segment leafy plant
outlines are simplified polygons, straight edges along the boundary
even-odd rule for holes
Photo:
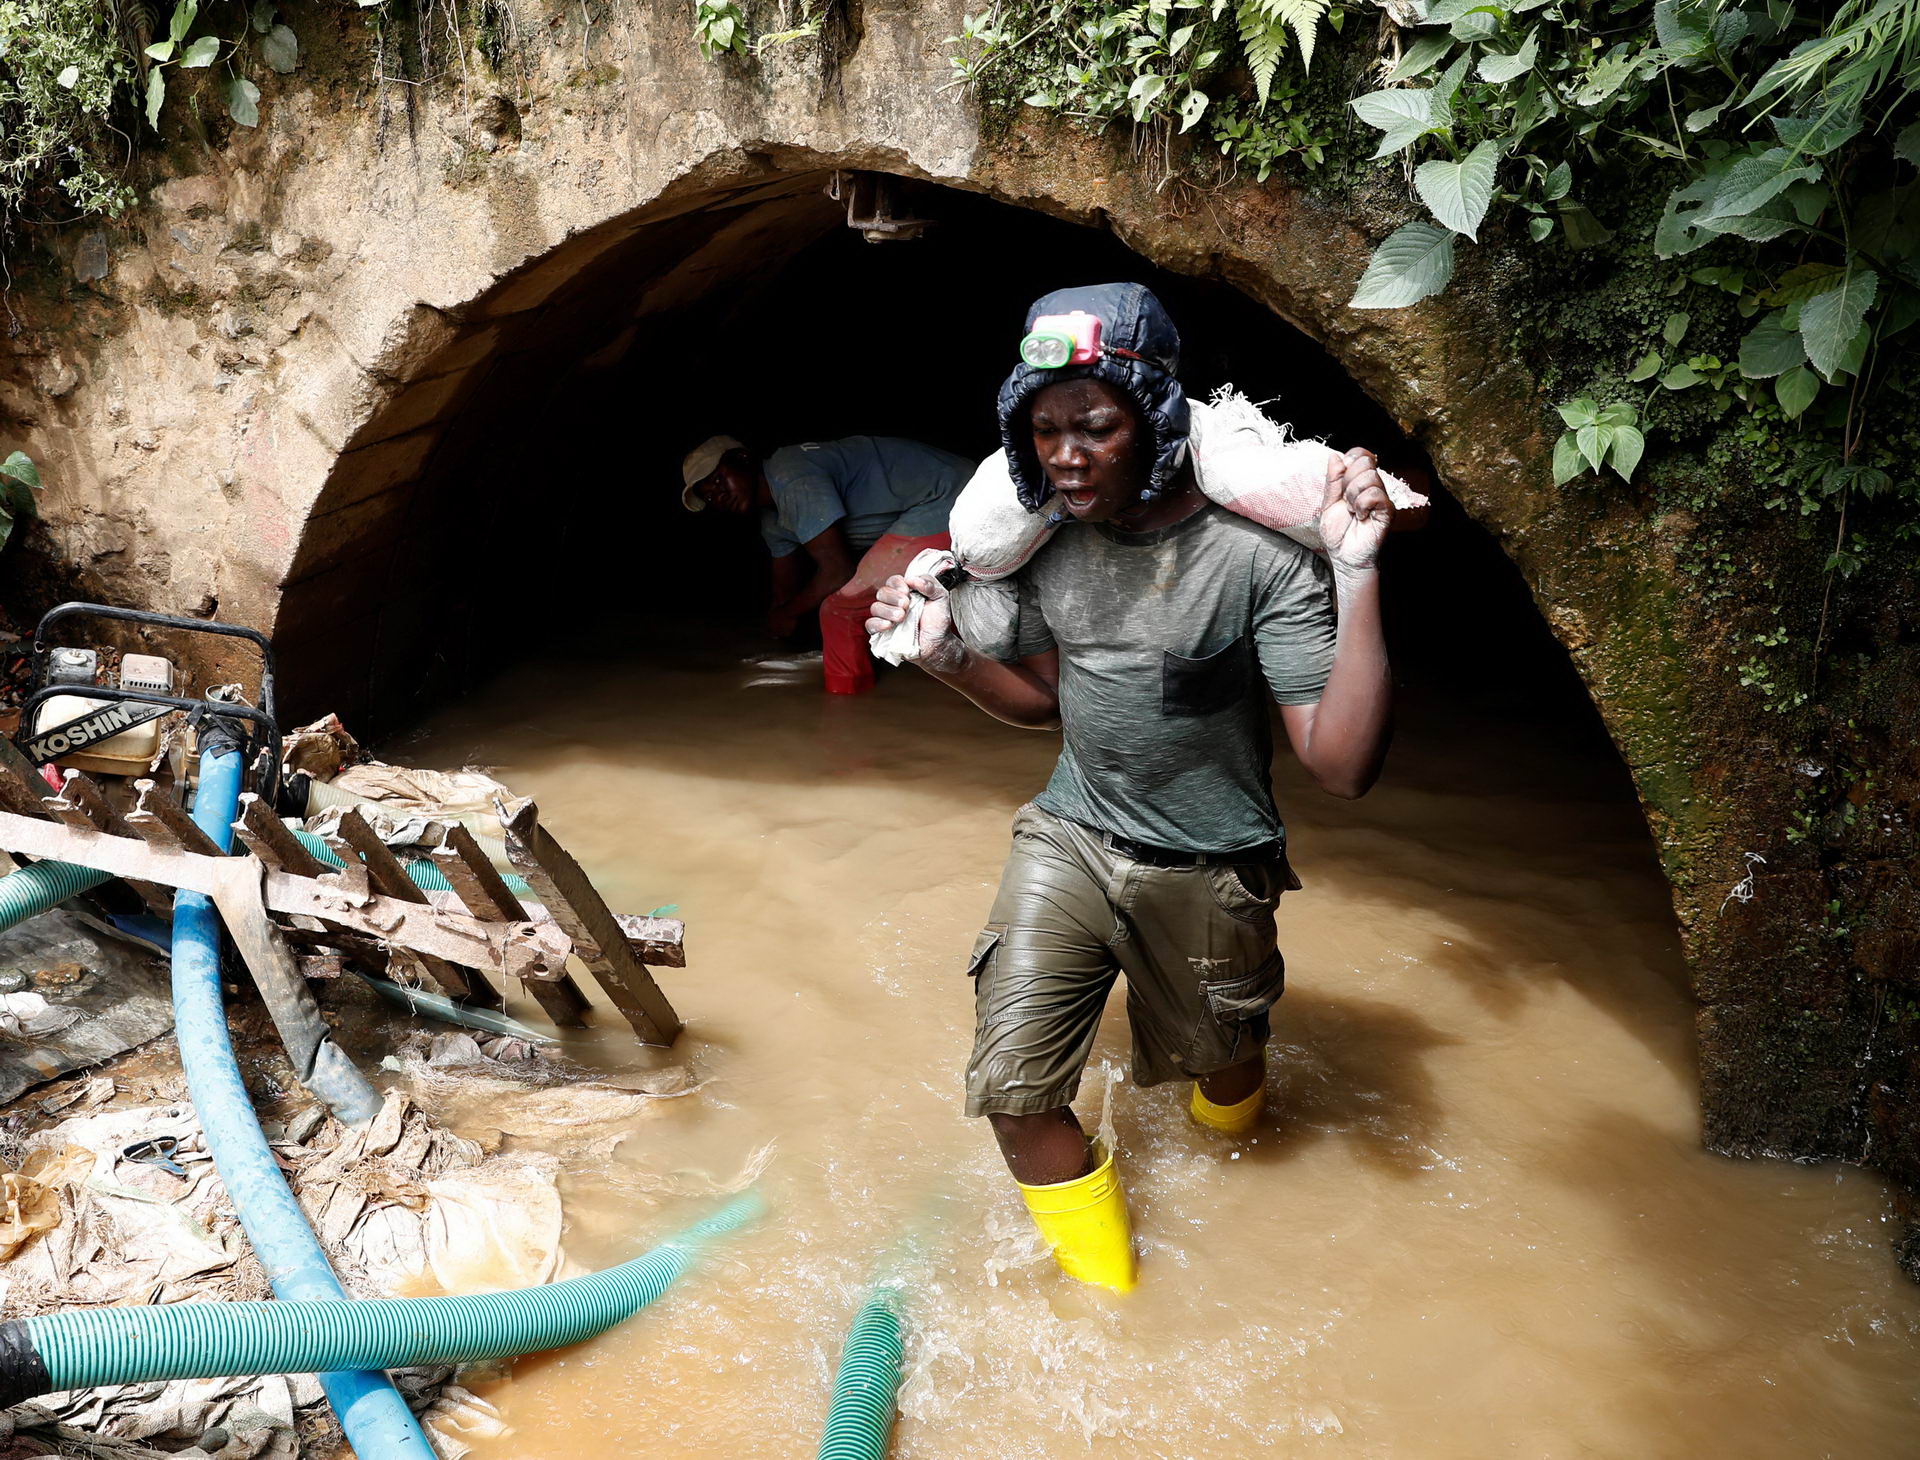
[[[124,144],[115,131],[115,113],[132,80],[132,64],[118,33],[112,8],[93,0],[0,0],[0,212],[10,224],[28,211],[55,217],[73,212],[117,214],[134,198],[119,174],[125,160]]]
[[[1576,398],[1557,407],[1567,430],[1556,442],[1553,455],[1554,485],[1561,485],[1587,469],[1597,473],[1609,466],[1624,480],[1630,481],[1646,446],[1635,406],[1621,402],[1602,408],[1590,399]]]
[[[744,54],[748,51],[750,37],[746,19],[735,0],[694,0],[694,35],[703,56],[711,61],[716,55],[730,52]]]
[[[283,74],[293,72],[300,62],[296,33],[278,20],[278,7],[273,0],[254,0],[235,38],[229,41],[209,30],[189,40],[200,13],[199,0],[176,0],[165,37],[144,47],[149,62],[143,110],[150,127],[158,131],[161,111],[168,93],[168,72],[203,69],[222,63],[226,74],[220,91],[230,118],[238,125],[252,127],[258,124],[259,87],[241,72],[240,62],[257,38],[261,57],[272,70]]]
[[[1235,166],[1247,166],[1263,182],[1282,158],[1296,155],[1311,167],[1321,164],[1329,139],[1295,108],[1299,89],[1281,69],[1284,58],[1297,52],[1305,75],[1322,25],[1338,30],[1344,15],[1327,0],[1155,0],[1121,6],[1090,0],[1001,0],[990,10],[963,17],[960,35],[949,38],[957,78],[985,99],[1016,76],[1023,83],[1011,96],[1015,102],[1067,116],[1096,129],[1124,121],[1157,141],[1164,156],[1174,137],[1192,132],[1205,119],[1217,151]],[[1236,82],[1235,65],[1243,66],[1251,87]]]
[[[15,522],[21,517],[34,515],[36,508],[33,494],[43,489],[36,465],[24,452],[16,450],[0,462],[0,547],[4,547],[11,536]]]

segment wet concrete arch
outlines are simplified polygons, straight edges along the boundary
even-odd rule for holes
[[[408,306],[387,327],[382,361],[360,382],[358,415],[301,520],[275,598],[274,632],[282,648],[291,703],[335,707],[364,723],[388,721],[458,681],[471,654],[450,646],[480,625],[465,621],[472,597],[534,593],[543,574],[513,516],[536,499],[557,511],[573,487],[541,476],[537,465],[476,457],[476,435],[512,416],[539,430],[527,414],[559,378],[678,346],[688,322],[802,356],[802,342],[765,340],[750,315],[755,292],[813,243],[846,229],[845,204],[826,196],[829,179],[863,157],[787,149],[776,155],[735,151],[709,158],[655,200],[589,228],[499,275],[470,300]],[[1424,357],[1426,329],[1408,330],[1405,317],[1358,329],[1329,322],[1338,291],[1329,281],[1321,223],[1284,208],[1253,208],[1237,229],[1221,217],[1090,206],[1079,185],[1040,190],[1037,179],[935,179],[897,162],[877,175],[898,178],[902,209],[942,212],[941,197],[966,203],[981,247],[1003,246],[990,220],[998,212],[1013,230],[1033,215],[1085,227],[1081,240],[1062,240],[1054,278],[1074,278],[1089,242],[1114,266],[1207,280],[1245,309],[1249,326],[1283,321],[1315,369],[1335,378],[1437,465],[1442,479],[1495,534],[1530,517],[1513,464],[1531,443],[1523,436],[1503,451],[1510,480],[1489,479],[1487,433],[1457,430],[1462,380],[1448,351],[1435,356],[1446,367],[1423,380],[1406,362]],[[944,315],[942,278],[928,273],[924,312],[900,322],[901,338],[926,341],[977,323]],[[680,442],[688,428],[679,420],[643,424]]]

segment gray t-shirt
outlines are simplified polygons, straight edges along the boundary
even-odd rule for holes
[[[975,585],[961,591],[954,618],[963,638],[977,651],[1005,661],[1059,648],[1063,754],[1037,805],[1058,815],[1160,847],[1220,853],[1251,847],[1285,836],[1271,793],[1272,733],[1262,681],[1281,705],[1318,701],[1331,668],[1336,630],[1331,575],[1322,559],[1294,541],[1211,504],[1175,525],[1145,533],[1126,533],[1106,524],[1066,524],[1013,581],[1017,601],[1003,586]]]

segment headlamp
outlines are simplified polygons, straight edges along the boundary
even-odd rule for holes
[[[1101,351],[1102,320],[1098,317],[1078,310],[1066,314],[1041,316],[1021,342],[1020,351],[1022,360],[1032,369],[1053,369],[1091,363],[1099,358]]]

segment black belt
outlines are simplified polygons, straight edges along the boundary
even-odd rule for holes
[[[1134,861],[1162,867],[1185,867],[1279,861],[1284,853],[1284,844],[1278,840],[1228,852],[1208,853],[1166,848],[1140,842],[1109,831],[1101,831],[1101,838],[1106,847]]]

